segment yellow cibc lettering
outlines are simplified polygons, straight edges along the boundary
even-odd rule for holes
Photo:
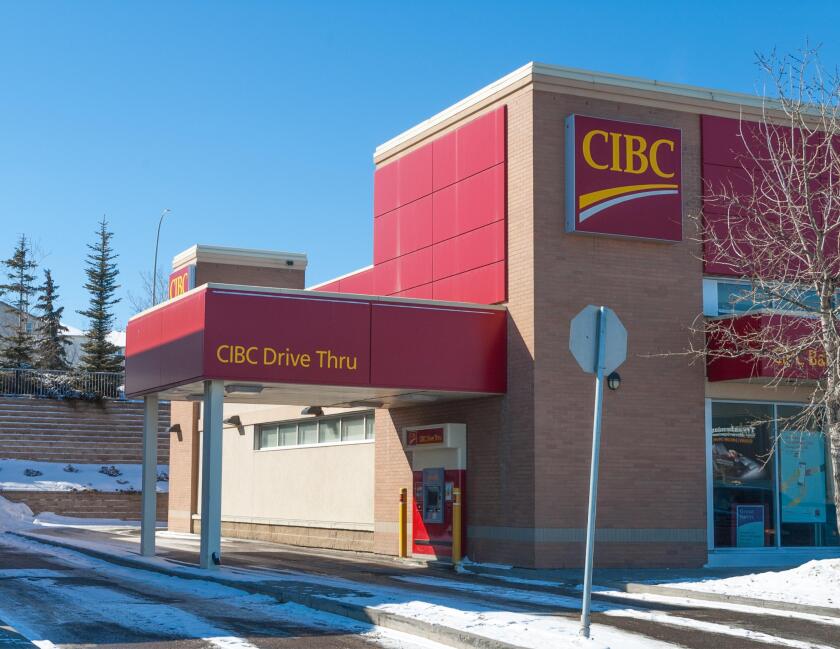
[[[644,155],[648,144],[643,137],[634,135],[625,135],[625,172],[635,174],[641,174],[648,170],[649,163],[648,158]],[[639,167],[635,165],[634,160],[639,160]]]
[[[603,138],[604,142],[608,142],[609,134],[605,131],[596,129],[588,132],[584,135],[582,143],[582,151],[584,159],[590,167],[597,169],[604,170],[609,168],[609,164],[599,164],[593,159],[591,149],[591,141],[596,135]]]
[[[665,139],[659,139],[654,141],[650,148],[649,153],[650,169],[657,175],[663,178],[671,178],[675,176],[675,172],[667,173],[662,170],[659,164],[658,157],[658,151],[660,147],[664,145],[673,153],[675,150],[675,144],[673,141]]]
[[[220,363],[227,364],[231,363],[229,353],[230,345],[221,345],[217,347],[216,355],[217,359]],[[222,354],[226,354],[225,358]]]

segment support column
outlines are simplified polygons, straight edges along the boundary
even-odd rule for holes
[[[142,503],[141,526],[141,556],[155,556],[156,502],[157,465],[158,457],[158,393],[144,396],[143,452],[142,471]]]
[[[221,485],[223,408],[224,386],[223,380],[204,381],[204,410],[202,420],[201,511],[200,567],[210,569],[217,568],[221,559],[220,543],[221,531]]]

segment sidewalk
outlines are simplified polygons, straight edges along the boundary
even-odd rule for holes
[[[138,531],[126,528],[99,530],[62,527],[34,529],[21,534],[26,538],[74,549],[115,564],[184,578],[218,582],[222,584],[399,631],[406,632],[457,648],[508,649],[524,646],[544,646],[536,641],[539,633],[560,633],[568,642],[557,646],[577,646],[576,627],[580,604],[579,571],[531,571],[467,563],[467,572],[456,573],[450,566],[431,565],[362,553],[328,551],[233,539],[223,540],[223,567],[217,571],[197,570],[198,537],[164,532],[158,534],[158,557],[140,558]],[[756,630],[779,623],[778,633],[808,633],[792,620],[757,618],[768,605],[767,601],[748,602],[754,610],[737,612],[734,599],[718,596],[714,601],[724,602],[731,610],[699,611],[695,603],[683,606],[655,601],[657,596],[711,600],[717,596],[674,589],[667,593],[643,581],[738,575],[737,571],[659,571],[622,572],[596,571],[595,583],[603,590],[594,594],[593,621],[612,648],[673,646],[708,647],[709,636],[701,636],[688,628],[675,630],[676,614],[694,619],[694,624],[724,623]],[[524,636],[494,632],[525,618],[538,620]],[[620,610],[642,605],[658,617],[640,625],[640,616],[616,617]],[[720,648],[753,646],[718,634],[714,646]],[[654,593],[646,605],[629,599],[619,591]],[[801,615],[832,616],[840,625],[840,613],[836,609],[828,612],[809,608]],[[441,610],[459,609],[469,621],[440,615]],[[488,628],[474,624],[475,617],[489,619],[494,637],[488,637]],[[607,646],[604,640],[585,646]],[[803,611],[802,606],[785,610]],[[708,630],[716,635],[724,629]]]

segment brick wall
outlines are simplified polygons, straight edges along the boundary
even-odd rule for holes
[[[0,496],[12,502],[24,502],[36,515],[45,512],[51,512],[59,515],[83,518],[106,518],[138,521],[141,517],[141,494],[137,493],[56,492],[2,491]],[[168,495],[164,493],[157,493],[157,521],[167,521]]]
[[[597,548],[596,565],[701,565],[705,560],[705,478],[704,375],[702,364],[690,365],[686,357],[668,354],[683,352],[689,344],[688,326],[702,310],[700,249],[694,240],[688,213],[698,211],[701,192],[699,115],[542,91],[534,95],[535,358],[535,523],[542,540],[536,543],[536,566],[579,566],[582,560],[591,448],[593,377],[582,372],[568,351],[568,322],[586,304],[607,304],[618,313],[628,330],[629,354],[620,371],[623,381],[619,392],[605,394],[599,496],[598,527],[604,540]],[[564,119],[573,113],[680,128],[682,132],[684,241],[672,244],[564,233]]]
[[[17,398],[0,398],[0,458],[23,459],[52,462],[101,463],[142,463],[143,403],[139,402],[115,401],[106,400],[97,402],[45,399],[21,397]],[[169,459],[169,404],[159,404],[158,441],[159,464],[167,464]]]

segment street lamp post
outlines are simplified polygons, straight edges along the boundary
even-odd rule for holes
[[[169,208],[165,208],[161,214],[157,228],[155,252],[153,268],[153,272],[151,280],[152,286],[152,302],[151,306],[155,306],[156,302],[157,266],[159,244],[160,230],[164,216],[171,211]]]

